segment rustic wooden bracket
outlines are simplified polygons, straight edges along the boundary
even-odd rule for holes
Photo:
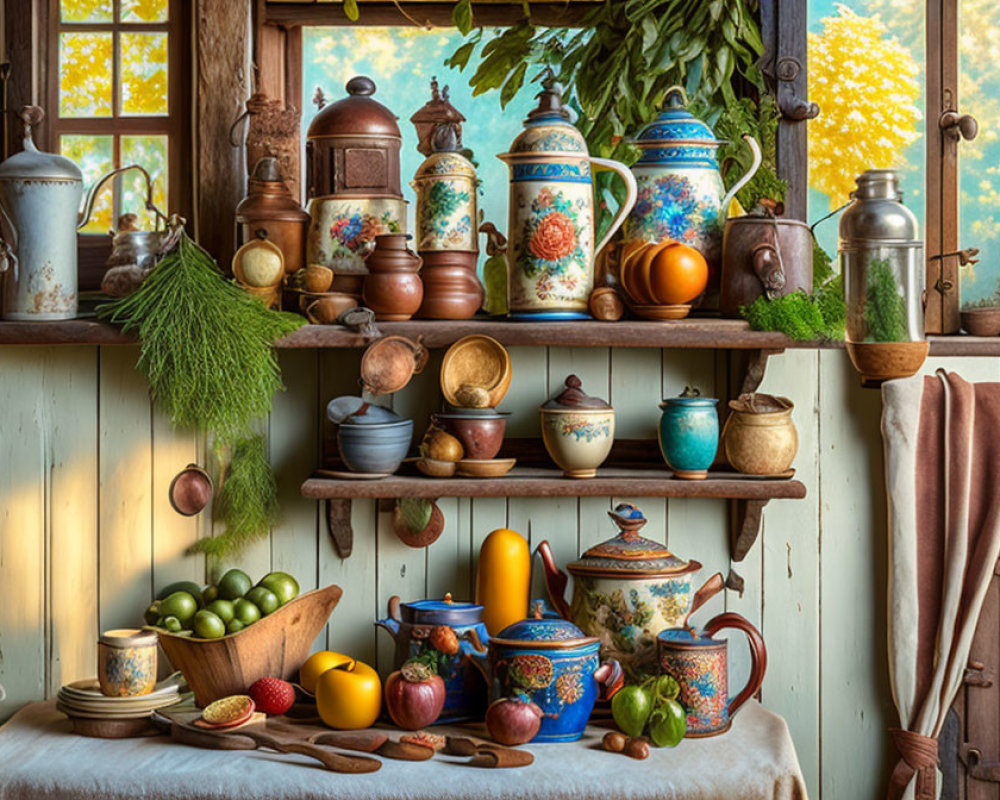
[[[759,536],[761,525],[762,510],[769,500],[747,499],[732,499],[730,503],[730,538],[731,560],[738,562],[743,560]]]
[[[742,377],[738,394],[743,394],[756,392],[762,382],[765,375],[768,356],[780,354],[783,350],[761,349],[752,349],[742,354],[745,358]]]
[[[353,548],[353,530],[351,524],[351,499],[329,499],[325,501],[327,525],[329,534],[340,558],[345,559],[350,556]]]

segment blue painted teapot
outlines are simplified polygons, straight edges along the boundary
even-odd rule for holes
[[[637,200],[623,227],[623,241],[658,242],[668,238],[693,247],[704,255],[710,268],[709,288],[717,291],[721,260],[723,226],[732,200],[736,194],[754,175],[761,162],[760,147],[750,135],[743,136],[753,154],[752,167],[726,192],[716,157],[719,146],[726,143],[716,138],[707,124],[695,118],[687,109],[687,97],[683,87],[676,86],[667,90],[664,108],[656,119],[642,128],[633,142],[641,151],[640,159],[631,167],[637,183]]]
[[[585,634],[573,623],[557,617],[543,616],[541,603],[536,603],[533,616],[510,625],[489,640],[488,648],[473,641],[461,641],[462,650],[482,672],[490,687],[490,700],[516,696],[527,697],[543,711],[541,725],[532,742],[564,742],[580,740],[597,698],[608,699],[623,685],[623,674],[620,664],[612,658],[601,663],[599,655],[600,639]]]

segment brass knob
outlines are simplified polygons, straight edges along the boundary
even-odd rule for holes
[[[956,111],[950,110],[943,112],[939,119],[939,127],[947,134],[957,139],[961,138],[971,142],[978,134],[978,121],[970,114],[960,114]]]

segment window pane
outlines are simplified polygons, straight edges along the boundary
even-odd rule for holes
[[[1000,133],[1000,61],[997,54],[997,43],[1000,39],[1000,7],[991,0],[962,0],[960,7],[960,63],[958,112],[971,115],[979,121],[979,133],[975,140],[958,142],[960,203],[958,247],[980,247],[980,262],[961,271],[961,299],[963,304],[989,298],[1000,289]]]
[[[65,22],[113,22],[113,0],[60,0],[60,19]]]
[[[82,169],[85,189],[89,189],[101,176],[112,169],[113,159],[113,138],[109,136],[63,135],[60,139],[60,153],[72,160]],[[101,191],[96,201],[92,215],[86,226],[81,230],[85,233],[107,233],[112,227],[112,200],[111,181]]]
[[[121,54],[120,113],[124,115],[164,115],[168,113],[167,80],[167,33],[123,33],[120,40]]]
[[[149,135],[147,136],[121,136],[121,165],[138,164],[148,171],[153,181],[153,202],[163,213],[169,213],[167,205],[168,147],[167,135]],[[146,185],[144,177],[136,170],[125,172],[122,178],[122,199],[120,205],[121,213],[136,213],[139,217],[139,227],[143,229],[152,229],[155,224],[155,214],[145,211]]]
[[[112,34],[108,33],[59,33],[59,113],[61,117],[112,117],[112,59],[113,55]]]
[[[924,3],[887,0],[809,0],[809,98],[820,104],[821,115],[808,123],[809,155],[810,215],[815,219],[847,202],[856,176],[869,168],[898,168],[904,202],[917,215],[923,235],[925,203],[925,157],[924,120],[925,60]],[[816,227],[818,242],[832,255],[836,255],[838,226],[836,217]]]
[[[493,155],[508,151],[511,141],[523,130],[522,122],[527,113],[537,105],[538,84],[525,85],[501,113],[497,91],[473,98],[468,75],[444,66],[443,61],[465,41],[453,27],[428,31],[412,26],[393,27],[304,27],[303,32],[303,107],[302,133],[304,137],[312,118],[318,111],[312,99],[318,88],[322,89],[328,103],[346,96],[345,83],[355,75],[369,75],[377,85],[375,99],[390,108],[399,118],[404,140],[401,157],[404,196],[410,201],[408,230],[414,231],[415,195],[407,181],[425,158],[416,149],[417,135],[408,118],[431,98],[430,81],[436,76],[442,90],[449,86],[449,102],[467,118],[462,127],[463,146],[474,151],[479,177],[487,191],[480,191],[477,200],[485,218],[504,231],[507,219],[507,166]],[[494,30],[487,28],[486,37],[492,36]]]
[[[121,7],[121,22],[164,22],[168,20],[168,0],[122,0]]]

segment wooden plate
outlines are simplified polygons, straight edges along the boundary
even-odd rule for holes
[[[464,386],[482,387],[489,395],[488,407],[496,408],[504,398],[510,385],[512,374],[511,360],[507,349],[495,339],[484,335],[471,335],[458,340],[446,351],[441,364],[440,381],[442,392],[446,401],[453,406],[461,406],[455,393]]]
[[[373,473],[353,472],[345,470],[317,470],[317,474],[323,477],[348,480],[375,480],[389,477],[392,473]]]
[[[692,308],[691,304],[681,304],[677,305],[633,305],[632,310],[640,317],[645,319],[665,321],[682,319],[688,316]]]
[[[516,462],[516,458],[500,458],[498,459],[463,459],[457,463],[457,474],[468,477],[481,477],[486,478],[503,476],[509,472]]]

